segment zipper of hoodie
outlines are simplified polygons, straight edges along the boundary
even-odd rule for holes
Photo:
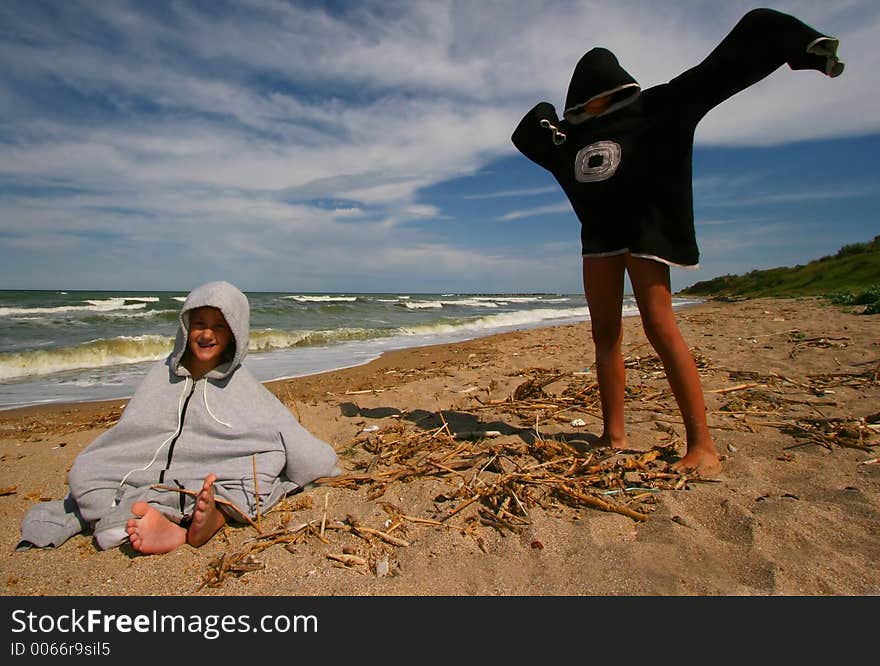
[[[165,468],[160,472],[159,479],[159,483],[164,483],[166,473],[170,467],[172,461],[175,444],[183,432],[184,423],[189,402],[195,392],[197,381],[194,381],[191,390],[185,399],[180,413],[179,422],[177,433],[169,444]]]

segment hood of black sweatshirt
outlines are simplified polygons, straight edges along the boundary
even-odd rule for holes
[[[619,63],[615,55],[606,48],[596,47],[584,54],[577,64],[569,86],[565,105],[564,118],[574,125],[593,117],[603,116],[631,103],[636,100],[641,91],[639,84]],[[602,113],[593,115],[582,107],[591,100],[610,95],[613,101]]]

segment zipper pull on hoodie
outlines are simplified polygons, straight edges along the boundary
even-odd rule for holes
[[[540,122],[540,126],[551,131],[552,135],[553,144],[557,146],[562,145],[566,140],[567,136],[548,120],[543,118]]]

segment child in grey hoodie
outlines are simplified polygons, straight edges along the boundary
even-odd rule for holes
[[[273,506],[288,493],[321,477],[338,475],[337,457],[331,446],[307,432],[282,403],[241,365],[249,346],[249,304],[243,293],[227,282],[211,282],[192,290],[182,307],[175,344],[171,354],[149,372],[129,402],[119,422],[92,442],[76,459],[68,475],[69,494],[66,499],[34,506],[22,521],[22,540],[17,548],[57,546],[76,533],[90,527],[101,550],[127,542],[143,553],[166,553],[185,543],[200,547],[230,518],[249,520]]]

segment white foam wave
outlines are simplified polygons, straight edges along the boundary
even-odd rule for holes
[[[350,327],[345,327],[329,330],[313,330],[291,331],[268,329],[260,331],[251,331],[248,345],[249,351],[260,352],[306,346],[324,346],[354,340],[365,340],[389,334],[381,330]]]
[[[333,302],[353,302],[357,300],[357,296],[345,296],[317,295],[290,295],[283,298],[294,300],[305,303],[312,302],[320,303]]]
[[[414,301],[412,302],[406,302],[399,304],[408,309],[412,309],[416,310],[421,309],[439,309],[443,307],[442,301]]]
[[[444,295],[436,300],[401,303],[399,304],[411,309],[434,309],[446,307],[496,308],[513,304],[546,303],[562,303],[571,302],[570,298],[565,297],[549,299],[529,296],[478,296],[454,298],[455,294]]]
[[[171,350],[174,339],[155,335],[142,336],[122,336],[115,338],[94,340],[75,347],[69,347],[0,354],[0,381],[31,376],[39,376],[74,370],[96,368],[158,360],[165,357]]]
[[[96,300],[86,299],[83,304],[77,304],[49,307],[10,307],[0,308],[0,316],[5,316],[47,314],[59,314],[69,312],[111,312],[115,310],[136,310],[145,308],[148,302],[153,302],[146,299],[120,298],[109,298],[111,299]],[[127,303],[134,300],[138,302]]]
[[[429,324],[418,326],[404,327],[398,330],[405,335],[418,335],[449,334],[464,331],[480,331],[519,326],[527,326],[558,319],[588,318],[589,314],[586,307],[560,309],[556,308],[549,308],[498,314],[481,317],[466,322]]]
[[[510,303],[524,303],[551,302],[547,299],[535,296],[510,296],[498,295],[496,296],[479,296],[468,299],[468,302],[475,301],[481,301],[485,302],[509,304]],[[568,299],[560,299],[564,301]]]
[[[504,302],[493,299],[475,298],[473,299],[464,299],[452,301],[440,301],[445,306],[465,306],[472,307],[497,308]]]
[[[113,311],[101,314],[106,317],[111,317],[115,319],[139,319],[165,315],[170,314],[177,314],[177,310],[165,309],[167,310],[151,310],[132,312],[127,312]]]

